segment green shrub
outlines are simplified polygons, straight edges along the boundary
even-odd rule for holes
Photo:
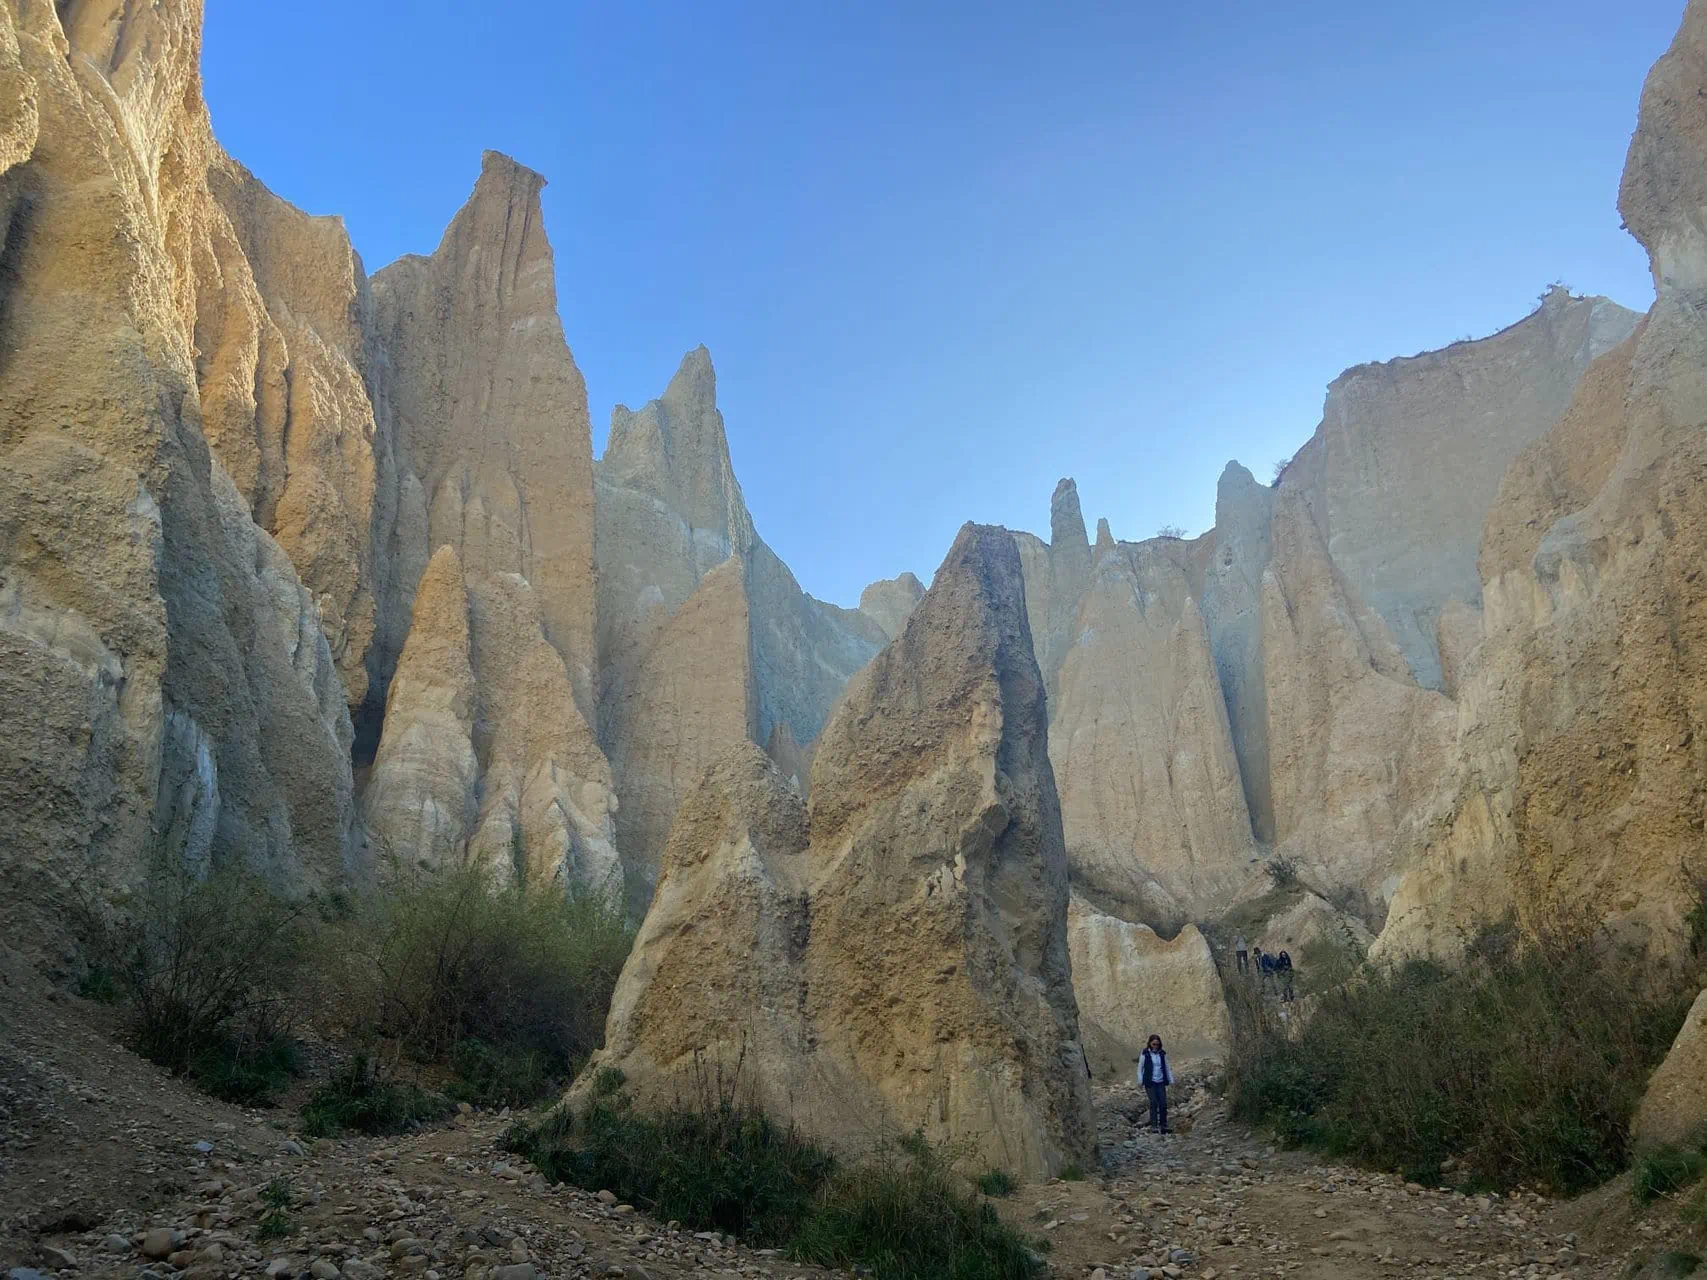
[[[139,891],[113,904],[92,899],[80,905],[78,925],[95,963],[87,969],[77,991],[87,998],[127,1005],[130,1039],[140,1054],[227,1101],[268,1106],[296,1066],[288,995],[298,984],[306,951],[306,903],[282,900],[257,878],[230,867],[202,876],[184,865],[161,859]]]
[[[1070,1163],[1061,1168],[1058,1175],[1061,1180],[1067,1182],[1078,1182],[1086,1180],[1086,1174],[1078,1164]]]
[[[113,970],[102,964],[96,964],[87,969],[78,982],[76,993],[81,998],[105,1005],[117,1005],[123,1002],[125,995],[124,989],[118,977]]]
[[[294,1192],[290,1181],[283,1177],[275,1177],[261,1190],[260,1201],[265,1211],[257,1224],[257,1241],[263,1243],[293,1234],[296,1228],[288,1212],[294,1201]]]
[[[1521,945],[1512,929],[1494,929],[1475,939],[1456,969],[1419,959],[1387,967],[1371,966],[1319,996],[1308,1019],[1281,1021],[1274,1007],[1235,989],[1230,998],[1236,1032],[1228,1085],[1235,1117],[1272,1127],[1283,1140],[1433,1180],[1454,1157],[1470,1182],[1499,1187],[1534,1181],[1568,1193],[1587,1189],[1617,1174],[1628,1161],[1629,1123],[1649,1073],[1667,1050],[1688,1005],[1675,988],[1659,989],[1658,970],[1585,929],[1556,929]]]
[[[1299,862],[1294,858],[1277,854],[1264,865],[1274,888],[1281,890],[1293,890],[1301,887]]]
[[[993,1197],[1005,1197],[1012,1194],[1018,1187],[1018,1181],[1010,1174],[1003,1170],[996,1169],[985,1172],[976,1181],[981,1193]]]
[[[263,1025],[220,1037],[203,1047],[193,1058],[186,1074],[202,1091],[233,1104],[262,1107],[270,1107],[300,1069],[296,1041],[286,1034]]]
[[[1632,1186],[1633,1193],[1638,1201],[1645,1204],[1663,1196],[1675,1195],[1698,1182],[1707,1171],[1707,1155],[1697,1149],[1666,1147],[1642,1156],[1636,1163]]]
[[[1023,1235],[1003,1223],[993,1205],[967,1195],[957,1183],[953,1154],[916,1138],[882,1146],[864,1159],[834,1172],[788,1246],[796,1260],[849,1271],[865,1266],[880,1280],[1018,1280],[1042,1274],[1039,1258]]]
[[[417,1124],[443,1119],[454,1109],[442,1095],[427,1092],[414,1083],[384,1080],[365,1055],[357,1055],[342,1069],[313,1091],[301,1112],[301,1131],[309,1137],[333,1136],[347,1129],[373,1135],[401,1133]]]
[[[626,1083],[626,1074],[619,1068],[603,1066],[597,1070],[594,1079],[594,1089],[596,1097],[607,1098],[616,1095]]]
[[[599,902],[566,894],[554,887],[496,889],[484,873],[466,870],[412,878],[394,884],[365,932],[376,940],[370,966],[377,979],[372,1020],[378,1033],[402,1042],[420,1061],[449,1063],[462,1079],[456,1090],[463,1100],[493,1105],[525,1105],[556,1090],[580,1061],[601,1044],[610,998],[633,939],[633,931],[619,912]]]
[[[1041,1266],[1024,1237],[1002,1222],[992,1206],[971,1194],[953,1173],[953,1156],[916,1137],[883,1146],[861,1161],[845,1164],[741,1099],[733,1077],[708,1083],[702,1073],[696,1098],[655,1113],[640,1113],[620,1091],[594,1098],[578,1116],[561,1109],[537,1125],[518,1124],[506,1135],[505,1146],[525,1156],[550,1179],[610,1192],[662,1219],[734,1234],[749,1244],[780,1248],[799,1261],[847,1269],[862,1268],[881,1280],[1019,1280],[1041,1274]]]
[[[555,1091],[565,1078],[566,1067],[536,1049],[490,1046],[479,1040],[468,1039],[457,1042],[450,1051],[449,1064],[455,1077],[445,1088],[446,1095],[451,1101],[491,1107],[524,1107]]]

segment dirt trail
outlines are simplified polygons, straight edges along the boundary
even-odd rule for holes
[[[551,1186],[497,1149],[503,1118],[474,1114],[453,1126],[403,1137],[300,1144],[288,1132],[293,1113],[245,1111],[205,1099],[114,1044],[106,1011],[77,1000],[52,999],[27,975],[0,971],[0,1263],[73,1279],[110,1275],[165,1280],[263,1275],[358,1280],[421,1275],[424,1280],[556,1280],[596,1276],[822,1276],[830,1273],[665,1225],[589,1193]],[[1332,1280],[1403,1275],[1445,1278],[1618,1276],[1647,1224],[1632,1222],[1627,1191],[1609,1188],[1586,1210],[1528,1197],[1478,1200],[1283,1153],[1225,1119],[1217,1099],[1186,1085],[1176,1107],[1177,1136],[1154,1136],[1132,1122],[1142,1104],[1133,1088],[1104,1090],[1098,1098],[1103,1167],[1082,1181],[1028,1185],[998,1203],[1005,1217],[1050,1243],[1048,1265],[1055,1276],[1120,1280],[1142,1277]],[[282,1176],[293,1191],[288,1235],[258,1242],[262,1187]],[[150,1259],[138,1244],[150,1229],[169,1256]],[[1572,1234],[1594,1219],[1600,1253]]]

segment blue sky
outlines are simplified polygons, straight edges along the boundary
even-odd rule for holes
[[[341,213],[370,271],[406,252],[431,252],[492,146],[541,171],[565,329],[589,387],[597,452],[613,405],[656,397],[685,351],[703,341],[713,352],[735,465],[759,528],[812,593],[850,605],[871,578],[933,569],[965,518],[1045,531],[1056,477],[1077,477],[1088,523],[1105,514],[1123,539],[1212,524],[1215,479],[1230,457],[1266,478],[1316,427],[1326,384],[1343,368],[1487,334],[1521,317],[1551,280],[1645,309],[1652,297],[1643,253],[1618,227],[1616,188],[1645,70],[1670,42],[1683,0],[1437,0],[1425,7],[1342,0],[1297,4],[983,0],[601,4],[516,0],[502,6],[297,0],[286,23],[270,5],[213,0],[206,19],[205,86],[219,139],[278,193],[314,213]]]

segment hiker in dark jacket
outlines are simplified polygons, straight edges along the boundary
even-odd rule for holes
[[[1284,1002],[1293,1002],[1295,999],[1293,991],[1293,964],[1288,952],[1282,949],[1274,965],[1281,984],[1281,997]]]
[[[1149,1126],[1153,1132],[1170,1133],[1167,1116],[1167,1087],[1175,1082],[1161,1038],[1152,1034],[1138,1060],[1138,1079],[1148,1098],[1149,1110]]]
[[[1259,990],[1267,990],[1272,986],[1276,971],[1276,961],[1273,954],[1260,952],[1259,948],[1257,964],[1260,972]]]

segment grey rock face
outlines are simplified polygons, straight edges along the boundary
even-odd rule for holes
[[[1275,838],[1267,743],[1267,707],[1263,668],[1261,621],[1261,585],[1270,555],[1269,531],[1274,491],[1258,483],[1245,467],[1229,461],[1217,485],[1216,521],[1203,589],[1203,609],[1254,833],[1261,841]]]
[[[1342,374],[1329,388],[1321,426],[1289,467],[1281,487],[1306,497],[1336,564],[1369,605],[1384,618],[1419,685],[1432,690],[1444,687],[1435,630],[1448,601],[1478,604],[1482,587],[1476,564],[1482,527],[1506,469],[1520,451],[1559,421],[1587,364],[1628,337],[1641,317],[1602,298],[1576,298],[1554,287],[1533,314],[1489,338],[1382,364],[1361,365]]]
[[[633,871],[630,894],[643,906],[675,811],[706,766],[744,738],[765,747],[789,775],[805,782],[812,744],[844,683],[889,639],[880,624],[861,612],[840,609],[809,597],[755,531],[731,467],[723,418],[715,402],[715,374],[708,354],[701,347],[686,356],[662,398],[635,412],[620,408],[613,414],[610,446],[597,468],[597,542],[601,677],[600,740],[611,760],[620,804],[617,814],[618,843]],[[708,672],[692,653],[719,655],[720,671]],[[690,610],[716,569],[718,588]]]
[[[923,584],[910,572],[904,572],[896,578],[881,580],[866,587],[861,596],[859,610],[879,626],[887,637],[892,639],[898,634],[925,591]]]

